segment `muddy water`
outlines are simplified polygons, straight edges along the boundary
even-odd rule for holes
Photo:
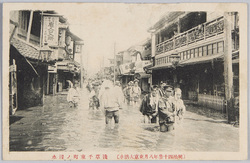
[[[51,96],[47,96],[46,103],[43,107],[38,108],[34,108],[29,111],[20,111],[19,115],[26,115],[21,120],[12,124],[10,128],[10,148],[13,152],[22,150],[29,151],[76,151],[80,152],[89,151],[139,151],[137,152],[153,151],[239,151],[239,134],[238,128],[235,128],[221,121],[208,118],[189,112],[186,113],[186,117],[181,125],[178,125],[176,130],[172,132],[164,133],[159,132],[158,124],[148,124],[142,123],[143,118],[136,106],[124,105],[124,107],[120,112],[120,122],[117,126],[116,124],[106,125],[103,112],[99,110],[97,111],[89,110],[88,105],[88,94],[86,90],[81,91],[81,102],[77,108],[70,108],[66,101],[66,95],[60,95],[55,97]]]

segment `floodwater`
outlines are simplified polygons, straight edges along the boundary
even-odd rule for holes
[[[105,116],[101,110],[94,111],[88,109],[88,92],[84,89],[81,93],[81,100],[78,108],[70,108],[66,101],[66,95],[50,96],[46,96],[46,102],[44,106],[36,107],[25,110],[17,111],[16,116],[22,118],[10,125],[10,151],[65,151],[69,152],[114,151],[134,151],[138,152],[173,151],[209,151],[213,152],[220,151],[239,151],[239,129],[225,123],[225,121],[209,118],[193,113],[187,111],[183,123],[177,126],[175,131],[163,133],[159,132],[159,128],[158,124],[146,124],[142,122],[143,118],[137,106],[124,105],[123,109],[120,110],[120,124],[105,125]]]

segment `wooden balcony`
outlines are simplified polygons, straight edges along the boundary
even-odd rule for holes
[[[158,55],[173,50],[183,47],[193,44],[194,44],[202,40],[205,40],[212,37],[215,37],[222,34],[224,31],[224,18],[222,17],[220,17],[216,19],[209,22],[204,23],[189,30],[185,32],[179,34],[157,45],[156,46],[156,55]]]

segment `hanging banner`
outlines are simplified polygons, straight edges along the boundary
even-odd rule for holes
[[[137,73],[145,72],[143,68],[152,64],[153,63],[149,60],[145,60],[143,61],[137,61],[135,64],[135,68],[136,66],[135,71]]]
[[[119,66],[121,74],[125,75],[126,74],[130,74],[132,70],[133,72],[135,69],[135,62],[131,62],[133,63],[126,63]]]
[[[58,31],[59,17],[57,16],[43,16],[43,42],[42,40],[43,45],[48,44],[46,45],[53,46],[57,46],[58,44]]]

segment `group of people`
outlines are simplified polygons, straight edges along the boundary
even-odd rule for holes
[[[100,108],[104,111],[106,124],[111,124],[113,117],[115,123],[119,123],[119,111],[124,105],[124,103],[135,105],[140,102],[139,110],[144,116],[144,122],[153,123],[159,123],[160,127],[160,131],[163,132],[174,130],[176,123],[181,123],[184,114],[186,109],[184,104],[181,98],[182,93],[180,88],[175,88],[162,82],[159,87],[154,85],[150,88],[150,92],[144,96],[140,103],[141,95],[141,89],[138,84],[138,80],[130,81],[126,87],[122,90],[121,83],[118,81],[113,82],[109,80],[105,80],[100,84],[88,83],[87,88],[89,91],[89,108],[96,109]],[[79,101],[78,81],[73,84],[72,82],[68,94],[67,99],[71,107],[76,107]]]
[[[141,89],[138,84],[138,80],[133,80],[135,81],[130,81],[127,85],[123,90],[124,95],[126,103],[132,105],[137,105],[139,103],[141,95]]]
[[[178,88],[173,89],[173,87],[162,82],[159,89],[158,86],[152,86],[150,92],[150,93],[145,96],[144,97],[140,106],[140,111],[144,116],[144,122],[152,123],[156,123],[159,122],[160,127],[160,131],[163,132],[174,130],[176,122],[177,123],[181,123],[186,109],[182,99],[181,98],[181,90],[182,89]]]

